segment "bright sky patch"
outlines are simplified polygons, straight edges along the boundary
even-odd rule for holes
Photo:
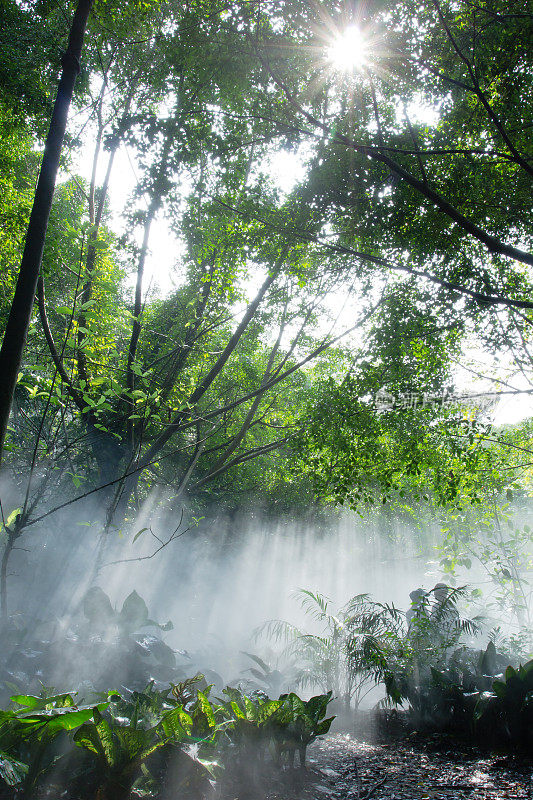
[[[328,57],[333,66],[340,71],[350,71],[356,69],[360,69],[366,64],[368,52],[367,48],[368,44],[361,30],[357,26],[353,25],[348,27],[339,35],[328,49]]]

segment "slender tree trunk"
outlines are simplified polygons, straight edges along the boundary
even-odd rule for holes
[[[8,538],[4,548],[0,565],[0,611],[2,620],[7,620],[7,570],[9,559],[13,546],[14,541],[11,535],[8,532]]]
[[[80,59],[84,35],[93,0],[79,0],[72,23],[67,50],[62,61],[63,67],[53,111],[29,223],[20,270],[0,353],[0,463],[14,393],[28,331],[43,253],[45,237],[49,218],[69,109],[76,79],[80,69]]]
[[[163,202],[163,195],[157,185],[161,178],[165,177],[175,129],[175,124],[172,120],[166,132],[161,155],[161,159],[154,184],[152,197],[145,218],[143,239],[137,267],[132,331],[128,348],[128,356],[126,372],[126,385],[127,393],[131,393],[135,387],[135,375],[133,368],[136,357],[137,349],[141,332],[142,298],[144,272],[150,236],[151,227]],[[132,458],[135,452],[136,427],[130,419],[128,414],[127,432]],[[131,403],[131,394],[128,395],[127,403]]]

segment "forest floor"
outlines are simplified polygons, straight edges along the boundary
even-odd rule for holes
[[[457,800],[533,800],[533,759],[504,754],[495,754],[445,736],[424,736],[416,734],[391,741],[364,741],[351,734],[336,732],[309,747],[307,769],[285,770],[269,776],[262,787],[258,785],[233,793],[232,800],[357,800]]]

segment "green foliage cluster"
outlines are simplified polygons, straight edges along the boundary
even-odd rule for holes
[[[124,683],[129,686],[138,687],[146,685],[150,679],[156,680],[158,685],[180,680],[184,676],[183,667],[177,663],[176,654],[162,638],[163,634],[172,629],[171,621],[161,624],[151,619],[145,602],[135,590],[129,594],[119,611],[113,608],[107,594],[98,587],[93,587],[85,594],[78,614],[73,614],[66,627],[51,619],[27,621],[22,615],[14,615],[2,624],[3,651],[0,657],[0,698],[4,699],[11,694],[14,686],[35,687],[69,682],[71,674],[76,673],[78,683],[94,691],[97,686]]]
[[[6,465],[21,496],[16,527],[3,520],[0,592],[6,615],[9,554],[26,529],[64,503],[95,493],[106,529],[131,517],[153,490],[197,508],[223,501],[231,509],[256,501],[273,509],[344,503],[364,514],[379,506],[415,517],[421,526],[445,508],[451,519],[444,532],[443,557],[448,573],[481,559],[525,628],[530,607],[527,583],[530,536],[523,524],[504,537],[497,517],[505,514],[506,492],[528,495],[531,488],[531,423],[497,429],[472,402],[439,403],[448,391],[457,394],[456,365],[474,348],[472,374],[484,373],[477,347],[529,380],[531,357],[531,146],[523,120],[531,118],[531,17],[498,0],[490,6],[445,0],[374,2],[360,9],[359,24],[370,42],[366,69],[338,74],[326,54],[348,21],[333,1],[318,7],[292,0],[258,9],[239,1],[223,8],[205,0],[179,4],[101,0],[91,17],[47,236],[37,306],[13,407]],[[10,309],[40,151],[72,12],[45,0],[34,3],[5,0],[0,45],[0,328]],[[176,253],[173,289],[161,298],[146,278],[155,228],[164,216]],[[123,209],[120,236],[113,192],[118,159],[127,151],[134,156],[136,180]],[[301,177],[286,191],[272,178],[271,157],[285,153],[302,160]],[[360,613],[349,608],[334,621],[324,621],[337,666],[345,655],[345,619]],[[519,391],[496,364],[490,376],[495,393]],[[340,344],[333,335],[346,316],[357,330]],[[324,655],[324,692],[330,687],[333,667]],[[74,174],[81,158],[91,164],[85,180]],[[378,397],[394,397],[392,407],[379,408]],[[318,661],[321,642],[308,640]],[[338,692],[354,697],[351,684]]]
[[[41,429],[38,456],[65,449],[87,488],[109,483],[125,496],[118,513],[123,515],[134,494],[144,496],[157,483],[209,499],[230,494],[296,494],[301,477],[321,500],[349,503],[359,509],[377,501],[409,506],[430,501],[441,505],[482,502],[489,472],[498,492],[506,483],[500,456],[487,446],[492,430],[472,422],[465,407],[444,414],[437,406],[379,415],[369,400],[379,391],[420,397],[448,390],[456,360],[472,336],[483,338],[489,348],[528,346],[529,332],[513,316],[494,318],[492,307],[467,292],[481,292],[519,303],[529,290],[525,271],[496,252],[484,260],[483,243],[415,188],[404,173],[446,198],[453,208],[496,238],[527,241],[530,211],[524,179],[528,142],[515,127],[517,108],[530,108],[524,73],[528,24],[502,12],[493,26],[488,9],[403,2],[391,9],[378,2],[362,12],[361,24],[377,45],[368,74],[338,76],[315,55],[343,25],[333,4],[326,4],[327,27],[312,9],[290,1],[279,15],[269,8],[254,16],[244,3],[223,10],[203,1],[181,8],[154,3],[97,3],[91,19],[74,115],[90,133],[71,138],[64,165],[85,139],[92,139],[94,171],[77,196],[67,184],[56,193],[43,270],[50,337],[34,327],[21,387],[37,394],[39,412],[53,418]],[[13,135],[23,143],[35,126],[37,97],[47,96],[58,58],[66,23],[51,5],[8,4],[5,30],[11,41],[38,37],[39,60],[28,65],[24,49],[4,64],[5,123],[8,127],[16,88],[28,113]],[[326,293],[346,293],[364,303],[383,293],[364,335],[366,346],[326,355],[324,368],[293,376],[255,404],[253,393],[283,365],[292,368],[303,345],[317,344],[314,287]],[[179,288],[164,300],[146,295],[145,268],[152,224],[164,213],[180,245]],[[125,211],[126,232],[119,240],[109,231],[113,160],[123,144],[135,150],[139,163],[138,181]],[[276,271],[274,288],[222,365],[220,359],[233,335],[235,306],[247,298],[247,281]],[[276,150],[306,150],[305,178],[286,195],[268,179],[268,160]],[[10,297],[24,223],[14,232],[3,226],[11,255],[6,271],[6,302]],[[290,345],[281,347],[269,365],[276,327],[294,328],[303,319],[305,324]],[[16,470],[27,431],[21,414],[12,430],[13,466]],[[411,121],[407,109],[423,100],[434,113],[434,121]],[[438,281],[429,286],[417,276],[395,279],[397,265],[408,272],[414,263]],[[317,241],[327,230],[339,240],[332,250]],[[9,222],[15,221],[22,196],[9,201]],[[309,115],[302,126],[299,96],[304,96]],[[124,486],[119,477],[130,467],[137,471]],[[395,161],[390,169],[380,158],[386,151]],[[43,346],[55,359],[42,362]],[[468,49],[478,71],[469,71]],[[103,159],[107,177],[98,184]],[[515,201],[505,200],[511,183]],[[308,75],[322,75],[308,87]]]
[[[497,656],[493,643],[489,643],[485,651],[469,651],[465,648],[452,654],[445,669],[431,667],[430,675],[424,683],[416,687],[398,679],[398,675],[389,672],[386,682],[388,697],[392,703],[408,702],[414,724],[425,729],[446,729],[456,734],[467,733],[492,746],[513,747],[529,752],[533,743],[531,732],[533,717],[533,659],[515,668],[510,665],[502,670],[502,664],[508,663],[504,656]],[[499,662],[498,667],[487,667],[490,660]]]
[[[244,3],[223,11],[200,1],[184,9],[153,3],[97,3],[91,20],[75,112],[91,130],[95,170],[104,158],[111,174],[114,157],[123,143],[135,149],[141,168],[127,211],[125,235],[118,243],[108,229],[107,203],[114,184],[93,179],[67,209],[63,187],[56,195],[44,266],[50,329],[66,373],[52,383],[53,367],[41,361],[42,335],[33,336],[23,379],[33,389],[39,370],[42,396],[64,418],[71,443],[84,434],[84,448],[68,445],[70,459],[85,464],[87,486],[115,479],[136,459],[142,494],[158,480],[180,486],[195,447],[189,429],[172,428],[173,457],[160,438],[172,419],[202,428],[202,412],[235,399],[236,384],[246,393],[260,386],[269,356],[268,333],[284,314],[279,304],[260,311],[210,395],[203,398],[192,415],[188,403],[231,335],[231,326],[216,326],[217,314],[230,318],[256,268],[271,270],[284,253],[283,275],[296,278],[294,290],[304,301],[309,286],[329,275],[329,291],[344,291],[331,277],[342,272],[361,301],[382,288],[385,294],[368,330],[368,347],[358,353],[345,381],[317,381],[308,373],[312,394],[294,379],[272,405],[261,403],[243,441],[227,457],[228,476],[218,463],[248,416],[249,404],[224,420],[199,457],[193,482],[199,490],[214,480],[224,495],[236,478],[239,492],[253,491],[266,471],[274,492],[288,489],[303,469],[320,498],[363,506],[373,498],[434,495],[437,503],[457,503],[466,497],[479,501],[482,470],[492,469],[482,428],[470,439],[462,410],[452,419],[433,409],[421,414],[377,415],[364,398],[379,391],[430,393],[448,388],[453,363],[471,334],[489,337],[491,346],[520,338],[511,321],[486,323],[486,308],[471,298],[459,309],[453,292],[429,289],[417,279],[391,280],[386,260],[416,263],[440,279],[517,299],[527,290],[527,277],[498,255],[485,264],[479,247],[441,210],[436,210],[383,164],[334,138],[346,133],[357,146],[387,149],[408,174],[418,174],[460,211],[501,238],[510,231],[525,242],[529,222],[520,154],[529,144],[513,127],[512,144],[504,130],[530,102],[523,76],[527,33],[512,15],[501,14],[500,24],[479,30],[469,8],[398,3],[391,11],[379,2],[364,11],[361,23],[380,42],[386,26],[392,47],[402,54],[402,68],[385,45],[375,50],[383,63],[373,76],[336,76],[309,54],[330,43],[313,10],[288,1],[279,16],[267,8],[256,19]],[[35,125],[37,97],[48,96],[67,24],[53,6],[7,3],[5,33],[10,42],[38,39],[39,60],[27,64],[24,46],[14,58],[9,47],[2,73],[8,127],[14,95],[22,96],[27,115],[13,134],[23,142]],[[144,298],[143,276],[151,225],[164,212],[183,249],[179,291],[164,300]],[[266,177],[265,161],[274,149],[308,148],[306,179],[286,198]],[[292,473],[290,458],[273,468],[274,430],[299,433],[300,464]],[[312,243],[329,225],[344,246],[384,258],[384,263],[357,262]],[[406,108],[423,97],[436,114],[434,122],[418,123],[399,111],[398,96]],[[310,70],[324,73],[307,98],[311,115],[307,129],[299,127],[298,93],[305,93]],[[5,274],[11,288],[22,235],[3,227],[13,254]],[[476,85],[460,53],[471,46],[479,63]],[[511,181],[516,202],[487,203],[487,193],[501,197]],[[327,6],[331,31],[342,27],[334,6]],[[318,143],[313,135],[313,120],[331,132]],[[194,300],[206,290],[210,297],[207,309]],[[64,164],[83,138],[72,137]],[[331,408],[340,424],[323,425]],[[346,98],[359,92],[359,113]],[[494,157],[487,144],[495,126]],[[144,465],[139,448],[151,454]],[[41,456],[53,447],[42,442]],[[10,223],[17,219],[10,201]],[[480,19],[491,14],[480,6]],[[512,73],[512,87],[502,81]]]
[[[441,568],[444,575],[453,576],[458,570],[471,569],[474,564],[483,571],[486,580],[477,591],[489,613],[495,618],[511,618],[519,633],[527,634],[532,627],[531,608],[532,590],[531,583],[532,555],[531,550],[532,534],[529,519],[529,500],[523,491],[518,490],[515,494],[509,489],[505,501],[498,506],[477,505],[475,509],[465,508],[449,514],[443,522],[441,531],[443,538],[440,546],[441,556]]]
[[[61,53],[58,45],[67,30],[64,19],[59,10],[50,3],[40,1],[31,7],[29,3],[18,3],[13,0],[5,0],[2,4],[2,27],[0,31],[0,85],[2,89],[3,102],[7,104],[14,121],[20,126],[17,132],[21,134],[29,118],[41,134],[45,131],[52,104],[53,84],[59,70]]]
[[[143,691],[124,694],[114,691],[107,692],[100,703],[82,704],[74,694],[51,695],[45,690],[39,696],[12,696],[13,708],[0,712],[0,780],[3,784],[2,797],[15,797],[18,789],[29,799],[44,785],[57,785],[63,780],[68,791],[79,791],[79,796],[118,800],[129,796],[133,786],[147,796],[160,797],[170,790],[184,797],[213,781],[225,764],[235,758],[263,758],[268,747],[279,764],[283,752],[288,752],[291,763],[297,748],[304,767],[306,746],[329,729],[333,718],[324,719],[331,693],[303,701],[296,694],[283,695],[276,701],[261,695],[248,697],[235,688],[225,688],[226,699],[210,699],[211,686],[201,690],[194,686],[204,679],[198,675],[182,683],[157,691],[151,683]]]
[[[486,693],[481,696],[474,710],[474,724],[492,732],[493,741],[497,741],[502,734],[510,742],[519,746],[531,749],[533,742],[532,732],[533,726],[533,659],[515,669],[511,666],[507,667],[502,679],[493,681],[490,693]]]
[[[464,594],[464,590],[453,590],[430,607],[427,594],[420,597],[415,605],[406,627],[404,616],[393,607],[376,605],[369,615],[369,621],[353,639],[351,654],[360,669],[369,671],[375,680],[383,681],[388,701],[397,706],[407,702],[412,725],[425,729],[447,729],[456,733],[469,733],[494,745],[515,746],[527,750],[531,745],[531,724],[533,709],[533,660],[515,669],[508,661],[517,662],[517,654],[498,651],[492,639],[483,651],[464,643],[464,637],[479,634],[481,619],[460,619],[456,607],[457,600]]]
[[[455,732],[467,732],[496,743],[529,748],[531,731],[533,661],[527,661],[532,639],[522,649],[524,666],[517,666],[521,654],[516,642],[510,642],[508,648],[497,648],[494,642],[499,631],[494,631],[486,649],[478,650],[472,642],[481,634],[483,617],[461,618],[457,608],[458,601],[467,598],[466,588],[452,589],[442,584],[430,592],[419,590],[413,594],[413,605],[407,614],[394,606],[377,602],[367,595],[357,595],[334,614],[328,599],[307,590],[300,592],[303,606],[312,623],[321,622],[321,632],[313,633],[298,629],[283,621],[270,621],[258,633],[276,640],[284,640],[286,652],[295,658],[300,670],[299,682],[320,685],[329,680],[336,698],[345,700],[345,709],[357,708],[361,698],[377,684],[384,687],[387,703],[396,706],[407,706],[411,725],[427,730],[448,729]]]
[[[0,101],[0,319],[3,327],[7,319],[7,315],[12,297],[21,248],[29,217],[33,195],[33,186],[37,170],[37,154],[32,151],[32,138],[28,128],[14,118],[12,112]]]

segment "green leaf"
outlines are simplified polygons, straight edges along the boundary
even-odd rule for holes
[[[36,714],[19,715],[18,718],[24,723],[42,723],[46,724],[47,730],[53,734],[57,733],[61,730],[71,731],[90,720],[93,715],[94,709],[91,707],[79,709],[54,709]]]
[[[93,714],[94,723],[101,748],[104,754],[107,764],[112,767],[118,763],[121,754],[119,745],[115,736],[112,728],[108,721],[101,715],[97,708],[95,708]]]
[[[132,544],[133,543],[135,543],[140,536],[150,528],[145,527],[141,529],[135,534]]]
[[[510,680],[511,678],[515,677],[517,673],[513,667],[509,665],[506,669],[505,672],[505,680],[506,682]]]
[[[236,718],[241,719],[246,719],[246,716],[239,706],[235,701],[231,701],[230,706]]]
[[[154,735],[153,731],[135,728],[129,727],[116,727],[113,732],[114,738],[118,741],[122,754],[122,758],[132,761],[146,748],[152,743]]]
[[[73,740],[76,745],[92,752],[99,757],[102,761],[106,761],[106,755],[97,729],[94,723],[88,723],[81,726],[76,732],[73,737]]]
[[[11,512],[7,518],[6,523],[6,527],[9,528],[14,524],[22,512],[22,508],[20,507],[15,509]]]
[[[205,717],[209,727],[215,727],[215,718],[211,704],[206,696],[202,691],[198,690],[197,693],[197,699],[198,705]]]
[[[165,713],[161,720],[161,725],[166,736],[177,743],[183,741],[191,734],[193,722],[192,717],[184,710],[182,706],[177,707]]]
[[[328,733],[330,729],[331,725],[335,718],[336,717],[332,717],[324,720],[317,724],[314,731],[315,735],[318,736],[324,735]]]
[[[10,700],[14,703],[31,708],[42,707],[46,701],[41,697],[26,695],[15,695],[10,697]]]
[[[267,721],[278,709],[282,707],[283,701],[277,700],[268,700],[259,707],[258,718],[261,722]]]

